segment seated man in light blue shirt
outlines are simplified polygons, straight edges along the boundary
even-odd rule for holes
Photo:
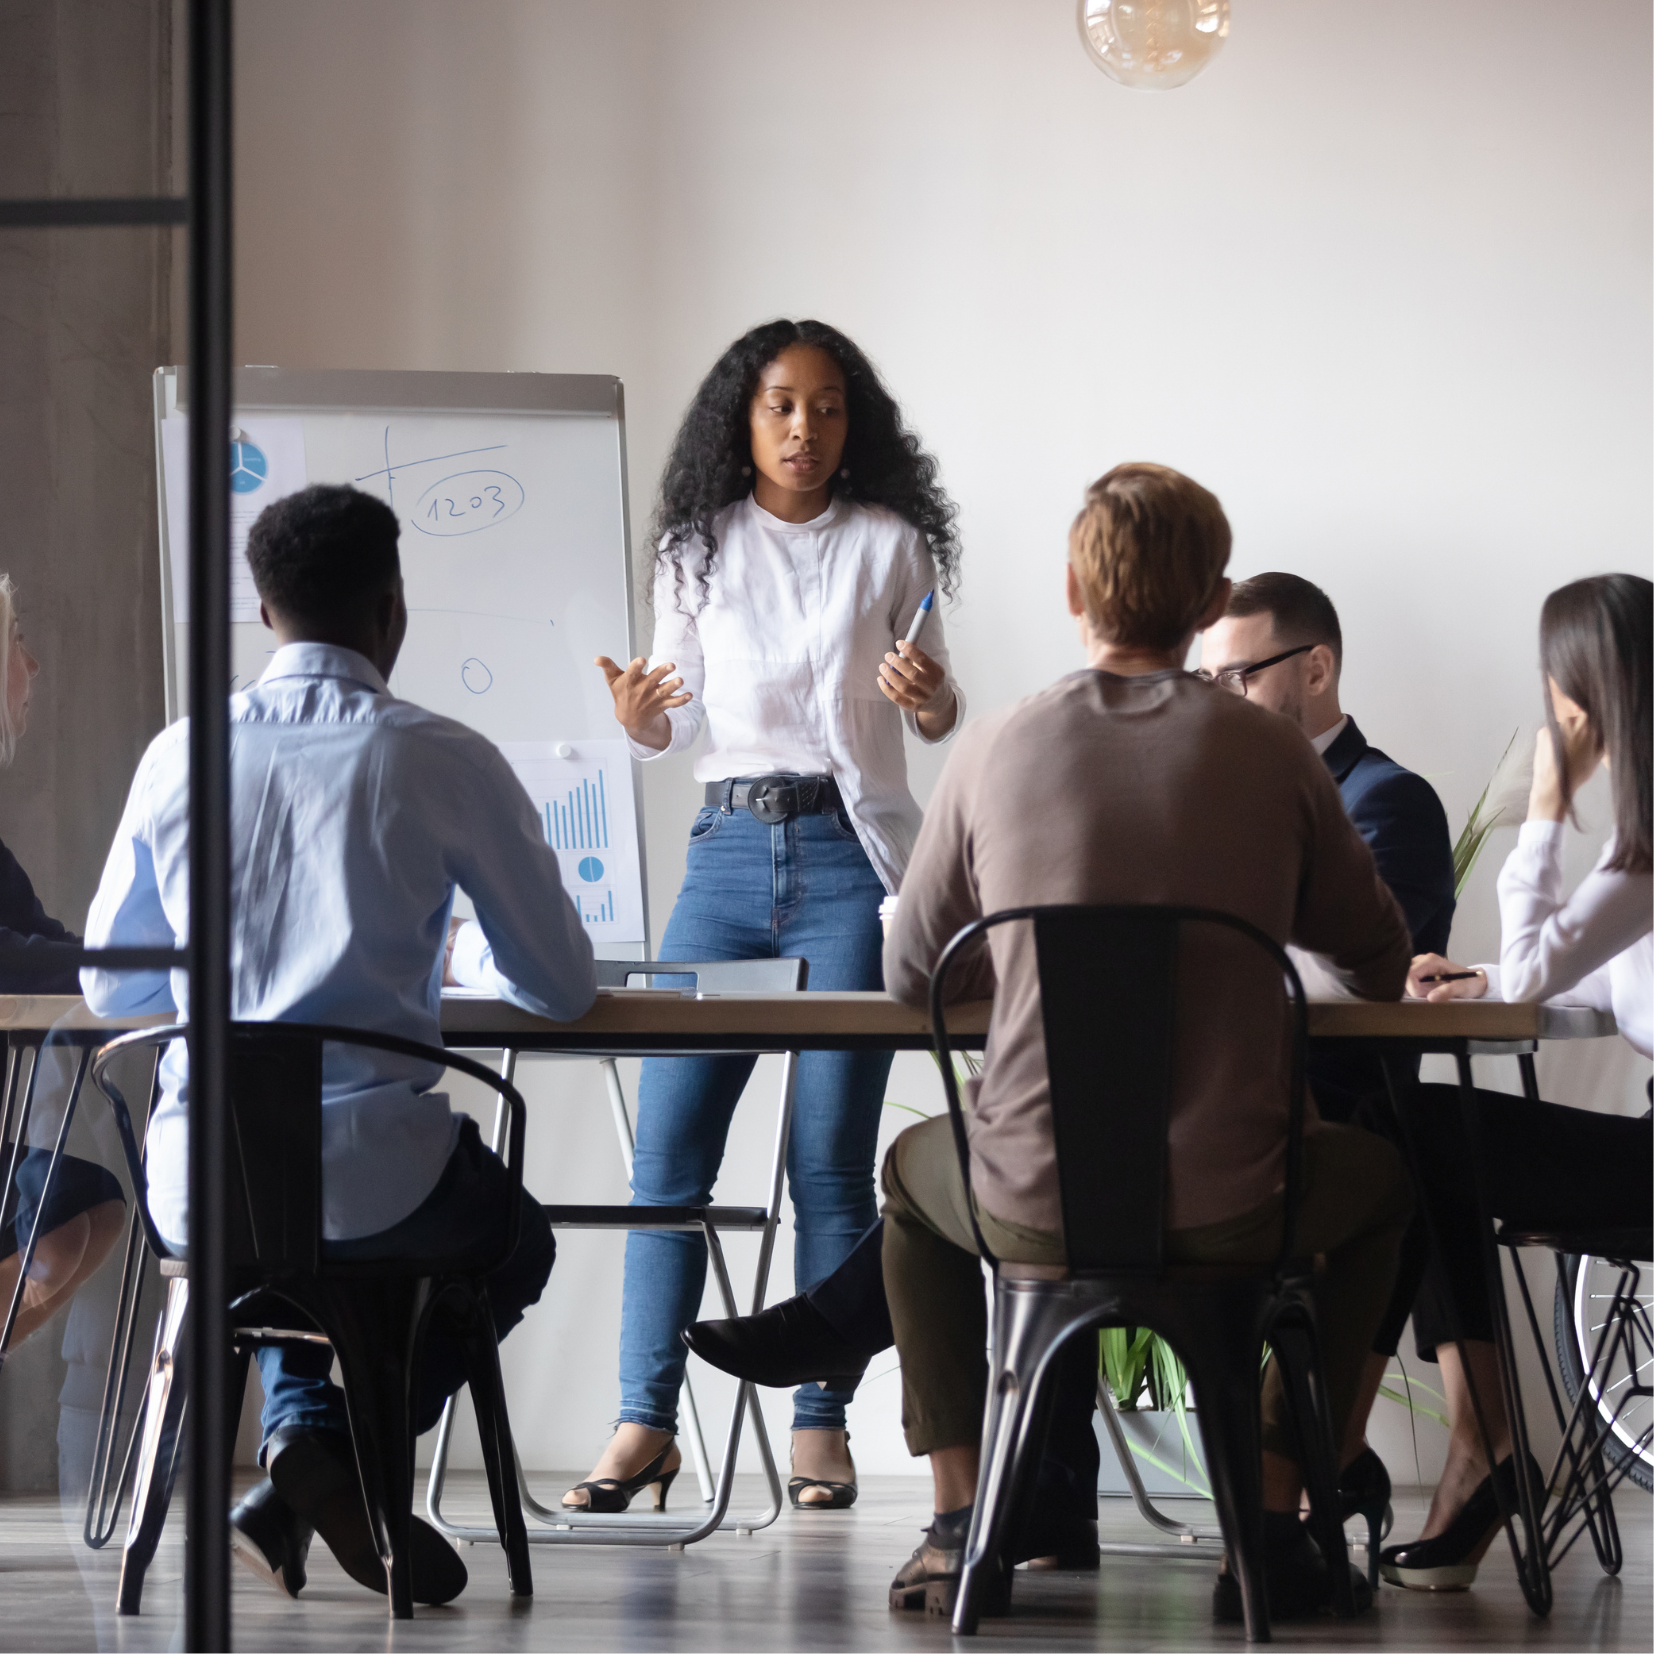
[[[407,629],[394,514],[379,500],[346,487],[313,486],[266,509],[252,528],[247,555],[277,650],[257,686],[231,699],[233,1017],[342,1025],[439,1045],[443,974],[560,1021],[578,1017],[596,996],[591,947],[530,800],[501,753],[473,730],[393,697],[385,687]],[[324,1248],[331,1257],[441,1256],[499,1231],[506,1170],[436,1084],[440,1068],[385,1053],[329,1045],[323,1073]],[[357,1581],[383,1593],[385,1578],[360,1495],[342,1393],[330,1381],[331,1350],[313,1345],[259,1351],[265,1394],[261,1459],[271,1474],[231,1514],[237,1558],[296,1597],[313,1528]],[[188,724],[179,721],[156,738],[140,763],[87,924],[87,947],[175,946],[188,936]],[[151,1212],[169,1242],[187,1241],[188,1074],[182,1041],[168,1051],[147,1147]],[[555,1248],[543,1210],[524,1192],[518,1249],[487,1284],[499,1335],[513,1327],[547,1282]],[[188,973],[110,973],[85,969],[81,982],[91,1008],[105,1015],[188,1010]],[[415,1601],[446,1602],[465,1586],[464,1564],[434,1530],[416,1520],[412,1572]],[[460,1350],[433,1334],[416,1385],[419,1430],[431,1428],[462,1377]],[[449,924],[456,888],[470,896],[478,918],[462,928]]]

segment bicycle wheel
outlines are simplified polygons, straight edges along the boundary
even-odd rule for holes
[[[1654,1324],[1651,1320],[1651,1292],[1646,1270],[1637,1281],[1629,1359],[1622,1351],[1591,1387],[1605,1436],[1604,1453],[1614,1469],[1629,1461],[1628,1477],[1646,1491],[1654,1491],[1654,1448],[1649,1433],[1654,1421],[1654,1401],[1649,1394],[1654,1382]],[[1561,1257],[1554,1302],[1554,1333],[1562,1378],[1570,1403],[1577,1400],[1584,1381],[1586,1363],[1595,1346],[1620,1280],[1620,1266],[1602,1258],[1567,1254]]]

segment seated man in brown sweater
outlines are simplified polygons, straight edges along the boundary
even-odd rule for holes
[[[1412,950],[1408,930],[1324,764],[1291,721],[1215,689],[1181,669],[1194,634],[1224,613],[1230,529],[1214,496],[1163,466],[1124,465],[1094,483],[1071,533],[1068,590],[1090,666],[963,732],[927,812],[883,959],[887,988],[899,1001],[924,1006],[935,961],[960,927],[998,909],[1045,903],[1177,903],[1225,910],[1326,959],[1359,996],[1399,999]],[[932,1584],[944,1599],[956,1583],[975,1492],[986,1384],[986,1322],[979,1266],[949,1122],[941,1116],[903,1132],[885,1159],[883,1269],[904,1384],[904,1427],[911,1453],[931,1457],[936,1520],[891,1589],[892,1606],[921,1607]],[[1210,938],[1190,937],[1179,973],[1184,1006],[1170,1114],[1167,1256],[1176,1263],[1268,1262],[1279,1249],[1287,1095],[1277,984],[1266,970],[1238,977]],[[991,951],[950,977],[952,997],[995,997],[988,1061],[970,1109],[973,1193],[984,1239],[1003,1261],[1045,1265],[1064,1263],[1035,956],[1029,927],[1009,924],[993,932]],[[1298,1238],[1305,1251],[1326,1256],[1320,1328],[1335,1429],[1341,1437],[1391,1282],[1412,1199],[1399,1156],[1376,1136],[1315,1120],[1310,1106]],[[1271,1369],[1263,1386],[1267,1589],[1274,1618],[1315,1614],[1330,1604],[1331,1577],[1296,1518],[1302,1488],[1278,1375]],[[1213,1599],[1218,1618],[1241,1618],[1239,1586],[1225,1571]],[[1351,1569],[1359,1601],[1370,1602],[1363,1577]]]

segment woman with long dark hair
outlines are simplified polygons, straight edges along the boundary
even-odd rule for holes
[[[882,987],[880,901],[897,890],[922,818],[907,784],[902,725],[928,743],[946,739],[963,718],[963,700],[950,675],[938,599],[953,592],[959,572],[954,506],[870,361],[845,335],[818,321],[774,321],[738,338],[707,375],[687,411],[663,474],[657,520],[654,662],[600,660],[635,756],[647,761],[706,737],[694,770],[706,800],[690,829],[687,872],[658,954],[665,960],[806,957],[811,990],[862,990]],[[659,1509],[680,1460],[673,1438],[685,1357],[681,1331],[699,1316],[707,1253],[698,1234],[634,1231],[627,1244],[620,1364],[622,1399],[617,1431],[591,1476],[564,1496],[568,1507],[615,1511],[652,1484]],[[794,1279],[801,1290],[834,1270],[877,1216],[872,1168],[890,1053],[825,1051],[800,1058],[787,1172],[796,1218]],[[711,1197],[731,1117],[754,1063],[752,1057],[647,1060],[639,1087],[634,1204],[702,1204]],[[853,1387],[804,1386],[795,1395],[791,1500],[802,1508],[843,1508],[856,1496],[843,1409]]]
[[[1613,1012],[1622,1035],[1644,1059],[1654,1054],[1654,864],[1651,854],[1651,700],[1654,696],[1654,585],[1641,576],[1614,574],[1577,581],[1550,594],[1542,610],[1539,641],[1547,720],[1537,736],[1528,818],[1500,875],[1501,957],[1466,981],[1430,981],[1463,968],[1434,953],[1414,959],[1408,991],[1433,1001],[1484,996],[1588,1006]],[[1382,1571],[1393,1583],[1425,1590],[1465,1589],[1500,1525],[1496,1479],[1515,1497],[1511,1437],[1503,1406],[1476,1212],[1472,1170],[1455,1088],[1426,1085],[1404,1104],[1439,1250],[1413,1310],[1420,1355],[1440,1362],[1451,1427],[1447,1460],[1420,1539],[1382,1553]],[[1647,1228],[1654,1219],[1654,1127],[1648,1117],[1630,1118],[1478,1091],[1482,1171],[1494,1217],[1527,1230]],[[1611,775],[1615,831],[1591,872],[1565,897],[1562,884],[1563,826],[1574,819],[1573,798],[1601,764]],[[1495,1463],[1488,1464],[1470,1396],[1472,1382],[1487,1421]],[[1454,1344],[1454,1307],[1465,1342]]]

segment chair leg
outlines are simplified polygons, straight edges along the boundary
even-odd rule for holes
[[[323,1289],[318,1322],[327,1329],[339,1361],[362,1492],[377,1548],[384,1563],[391,1614],[397,1620],[413,1618],[410,1565],[410,1538],[414,1475],[410,1408],[417,1330],[429,1292],[430,1282],[381,1280],[366,1288],[330,1284]]]
[[[512,1596],[527,1598],[533,1594],[530,1554],[497,1345],[484,1289],[476,1289],[471,1296],[465,1338],[468,1379],[497,1530],[506,1555]]]
[[[1291,1305],[1270,1326],[1269,1339],[1280,1366],[1298,1440],[1300,1465],[1311,1502],[1312,1529],[1332,1578],[1334,1608],[1340,1618],[1352,1618],[1356,1611],[1350,1577],[1347,1546],[1338,1491],[1338,1457],[1314,1324],[1306,1310]],[[1376,1584],[1377,1545],[1369,1547],[1368,1567],[1370,1580]]]
[[[138,1615],[146,1571],[155,1554],[164,1527],[183,1446],[183,1424],[187,1395],[185,1371],[188,1321],[188,1280],[176,1277],[169,1281],[167,1301],[160,1326],[144,1403],[140,1456],[117,1596],[117,1614]]]
[[[994,1356],[984,1428],[976,1500],[952,1621],[954,1635],[975,1635],[981,1617],[1009,1612],[1011,1573],[1004,1560],[1018,1505],[1034,1470],[1041,1437],[1037,1427],[1038,1381],[1048,1367],[1048,1358],[1073,1324],[1074,1305],[1058,1296],[1003,1283],[996,1286]]]
[[[1241,1589],[1246,1639],[1250,1642],[1271,1641],[1263,1562],[1261,1427],[1257,1362],[1262,1349],[1253,1306],[1226,1293],[1209,1298],[1190,1295],[1160,1305],[1154,1330],[1170,1342],[1182,1358],[1193,1385],[1213,1490],[1230,1566]]]

